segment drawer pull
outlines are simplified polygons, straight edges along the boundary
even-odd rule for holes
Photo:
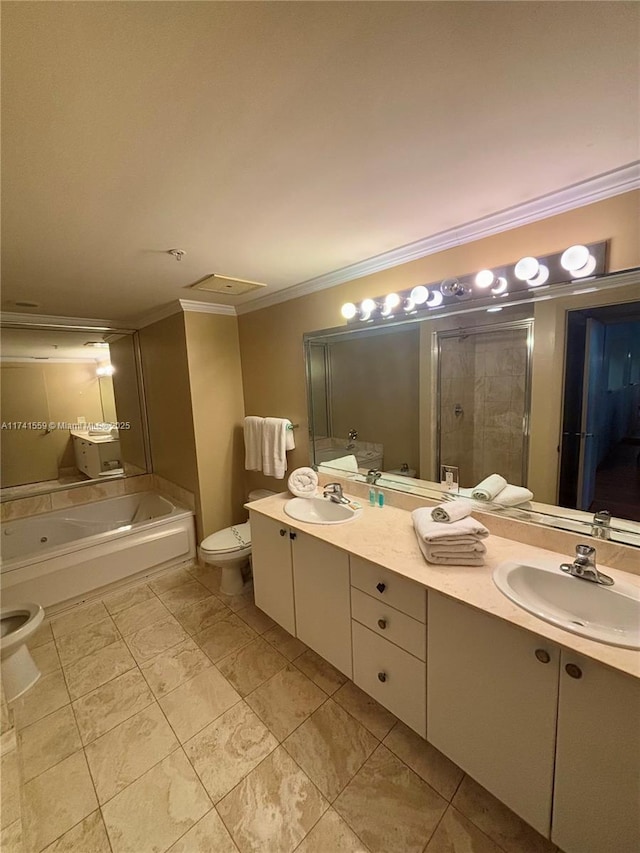
[[[382,594],[385,590],[386,588],[386,584],[382,582],[379,582],[376,586],[377,590]]]
[[[565,667],[567,674],[571,677],[579,680],[582,676],[582,671],[578,665],[572,663],[568,663]]]
[[[538,661],[544,664],[549,663],[551,658],[549,654],[546,650],[542,649],[535,649],[535,655]]]
[[[279,532],[280,536],[282,537],[286,536],[286,532],[288,532],[284,529],[280,529]]]
[[[378,620],[378,627],[383,630],[387,627],[387,620],[382,618]]]
[[[379,681],[384,683],[385,681],[386,683],[387,676],[385,672],[379,672],[377,676]]]

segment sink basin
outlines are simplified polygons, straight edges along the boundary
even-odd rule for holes
[[[626,582],[617,580],[613,586],[606,587],[562,573],[559,568],[545,568],[511,562],[506,562],[495,568],[493,578],[498,589],[518,606],[540,618],[573,633],[612,645],[640,650],[640,589]]]
[[[317,524],[338,524],[350,521],[357,517],[361,514],[361,510],[353,508],[345,504],[337,504],[324,497],[316,497],[308,499],[296,497],[288,501],[284,507],[285,513],[292,518],[306,523]]]

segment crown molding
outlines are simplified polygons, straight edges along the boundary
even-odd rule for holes
[[[185,312],[207,313],[212,314],[236,316],[236,310],[235,306],[213,303],[180,299],[179,302],[182,309]]]
[[[141,329],[152,324],[178,313],[182,310],[178,300],[175,300],[171,302],[160,306],[149,311],[129,319],[130,323],[134,329]]]
[[[129,325],[124,326],[116,321],[105,319],[86,318],[46,315],[8,312],[0,312],[0,325],[8,327],[14,325],[23,325],[36,326],[85,330],[86,329],[93,329],[97,331],[132,332],[133,328]]]
[[[640,188],[640,160],[562,189],[420,240],[267,295],[251,299],[237,306],[237,314],[242,315],[326,289],[433,254],[550,217]]]

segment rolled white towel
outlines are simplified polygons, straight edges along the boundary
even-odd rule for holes
[[[458,544],[465,544],[488,536],[489,532],[487,528],[471,516],[466,517],[451,523],[433,521],[430,507],[418,508],[412,512],[412,519],[416,535],[427,543],[434,542],[450,542]]]
[[[287,485],[289,490],[294,496],[304,498],[311,498],[315,495],[318,484],[318,478],[317,474],[312,468],[306,467],[301,467],[293,471],[289,477]]]
[[[475,500],[484,501],[491,501],[507,486],[507,482],[505,478],[498,474],[492,474],[475,486],[472,492],[472,496]]]
[[[428,544],[418,539],[418,544],[423,555],[426,561],[433,564],[443,565],[468,566],[480,566],[484,565],[484,552],[471,551],[450,553],[443,549],[430,547]]]
[[[452,501],[441,504],[435,507],[431,510],[431,516],[434,521],[445,523],[453,523],[470,515],[472,511],[472,507],[470,501],[461,500],[456,501]]]
[[[532,500],[534,495],[528,488],[508,484],[494,497],[494,502],[502,506],[509,507],[518,506]]]

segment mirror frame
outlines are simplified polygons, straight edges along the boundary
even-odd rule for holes
[[[139,391],[142,437],[146,470],[141,474],[121,474],[108,479],[87,479],[79,482],[38,489],[37,483],[24,485],[33,485],[28,494],[8,497],[1,494],[4,489],[0,488],[0,503],[31,497],[126,479],[130,477],[143,476],[152,473],[151,446],[140,344],[138,330],[105,325],[80,318],[61,318],[1,312],[0,317],[0,329],[12,329],[69,332],[99,332],[104,335],[132,336],[137,383]]]
[[[429,319],[441,319],[451,316],[487,311],[487,305],[462,304],[426,311],[412,315],[359,322],[350,322],[340,326],[303,333],[311,464],[317,471],[313,425],[313,401],[311,387],[310,347],[320,339],[360,336],[376,330],[382,334]],[[502,307],[533,305],[537,302],[585,293],[591,290],[603,291],[631,285],[640,285],[640,266],[625,270],[559,284],[500,301]],[[580,510],[546,504],[537,504],[534,510],[521,511],[516,508],[495,508],[489,503],[482,511],[495,512],[505,517],[593,537],[592,514]],[[410,482],[405,484],[383,483],[382,488],[429,499],[438,499],[442,497],[439,484],[431,481],[417,480],[413,489]],[[610,541],[640,548],[640,523],[618,517],[623,526],[610,529]],[[530,375],[534,331],[529,334],[527,368]],[[336,475],[345,476],[360,482],[365,480],[363,475],[336,471]],[[432,358],[437,357],[435,331],[431,350]],[[531,382],[529,377],[527,392],[530,400]],[[514,320],[506,322],[515,324],[529,322]]]

